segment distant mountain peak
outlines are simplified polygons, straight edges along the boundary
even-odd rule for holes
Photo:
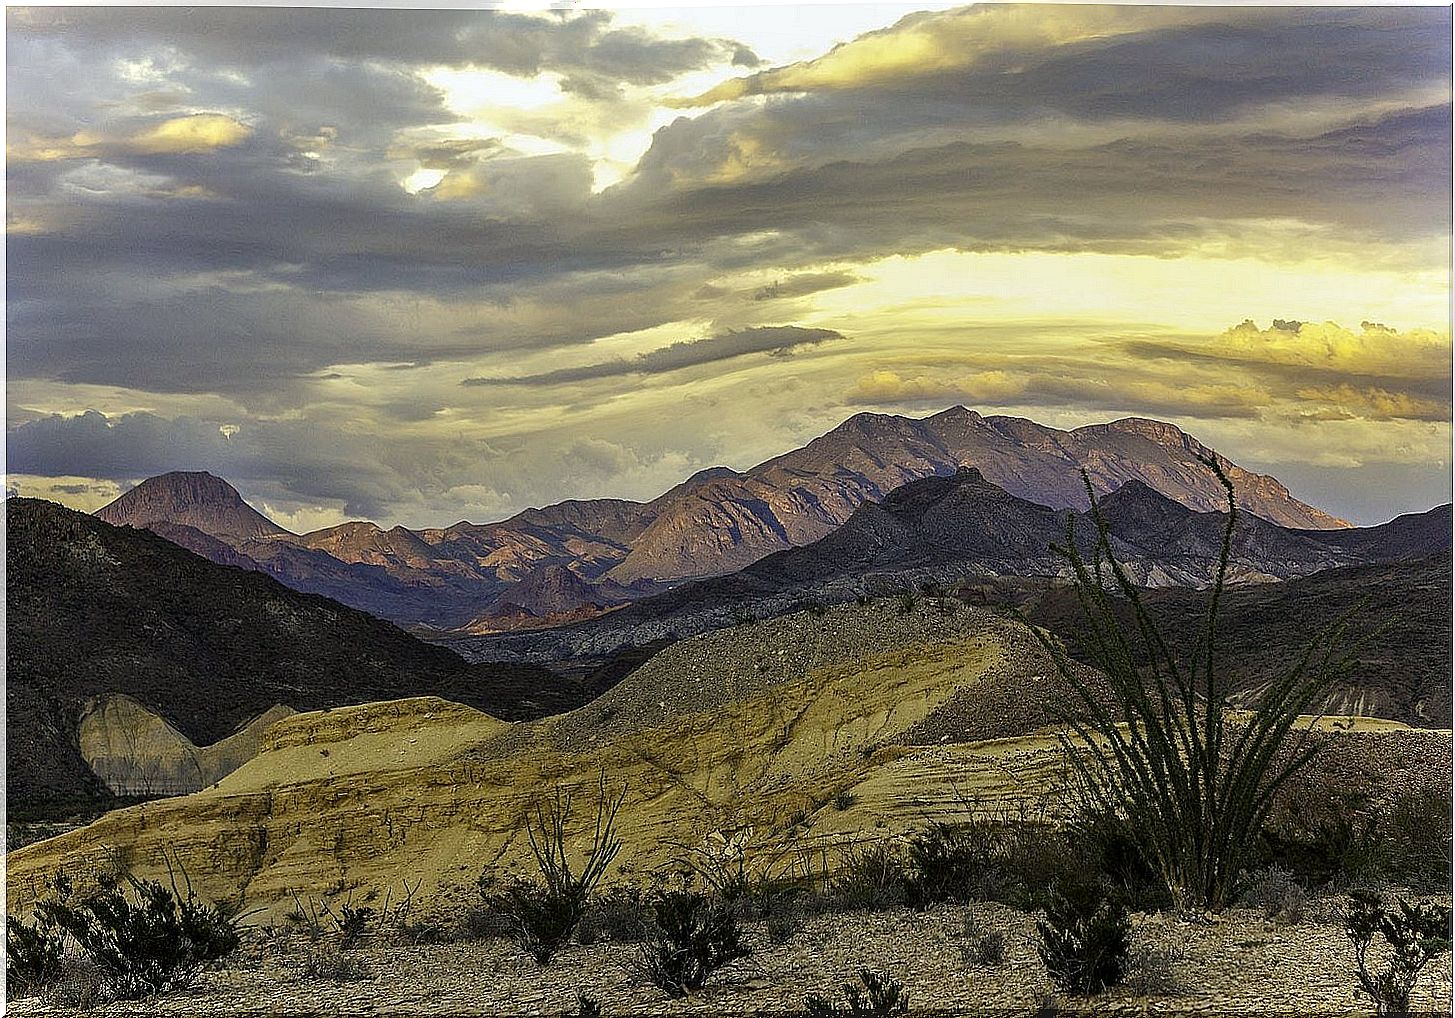
[[[1202,444],[1174,425],[1160,420],[1138,417],[1127,417],[1103,424],[1090,425],[1075,429],[1072,434],[1085,435],[1112,432],[1142,436],[1168,448],[1185,448],[1204,452],[1208,451]]]
[[[229,482],[206,471],[174,471],[148,478],[95,513],[97,517],[111,524],[146,528],[154,524],[176,524],[188,526],[231,544],[252,539],[282,536],[290,534],[253,508]]]
[[[981,414],[962,405],[956,404],[927,418],[928,421],[953,421],[957,420],[978,421],[983,419]]]

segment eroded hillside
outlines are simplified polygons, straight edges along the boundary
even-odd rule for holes
[[[790,615],[686,640],[666,649],[599,699],[564,716],[510,724],[438,698],[420,698],[296,715],[271,728],[260,755],[206,791],[111,813],[89,827],[18,851],[9,858],[10,899],[19,907],[60,867],[82,883],[119,865],[145,876],[184,866],[201,892],[275,913],[300,896],[418,884],[417,901],[435,907],[471,900],[482,868],[520,864],[528,851],[518,832],[532,803],[554,785],[580,786],[589,800],[600,777],[628,791],[619,824],[627,845],[617,862],[617,875],[630,876],[668,864],[710,831],[751,829],[757,850],[777,853],[814,852],[916,829],[931,819],[962,820],[973,813],[1053,809],[1065,769],[1052,719],[1063,690],[1029,629],[984,611],[925,602],[910,611],[887,600]],[[1438,769],[1449,748],[1448,735],[1413,732],[1396,723],[1357,724],[1378,741],[1379,780]],[[573,838],[587,838],[588,808],[578,815]]]

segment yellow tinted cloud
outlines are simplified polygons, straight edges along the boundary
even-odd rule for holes
[[[126,143],[129,150],[142,154],[198,154],[241,144],[251,133],[251,128],[229,117],[217,114],[198,114],[164,121],[136,135]]]
[[[220,114],[193,114],[152,123],[132,132],[104,132],[82,131],[68,137],[24,137],[7,147],[7,159],[13,162],[42,162],[105,157],[121,154],[138,155],[201,154],[240,144],[252,134],[251,128],[230,117]]]
[[[1025,381],[1000,370],[983,371],[961,376],[932,377],[923,374],[907,377],[890,370],[876,370],[862,376],[846,394],[846,402],[859,405],[878,405],[912,401],[949,400],[965,400],[992,404],[1025,393]]]
[[[838,46],[822,57],[726,82],[697,97],[674,102],[683,107],[707,105],[755,94],[840,89],[971,66],[995,54],[1049,49],[1083,41],[1217,19],[1217,13],[1193,8],[1031,4],[964,8],[952,11],[910,15],[895,25]]]
[[[1379,387],[1357,387],[1346,383],[1334,386],[1312,386],[1299,389],[1296,394],[1301,398],[1321,405],[1309,415],[1319,419],[1335,419],[1358,418],[1373,420],[1390,420],[1401,419],[1431,421],[1449,421],[1452,409],[1447,401],[1434,400],[1407,393],[1395,392]]]
[[[1208,348],[1210,353],[1227,360],[1293,367],[1319,368],[1348,374],[1377,375],[1400,378],[1428,378],[1449,377],[1452,343],[1449,334],[1423,329],[1400,332],[1378,323],[1364,321],[1357,332],[1332,322],[1314,323],[1284,321],[1261,330],[1253,321],[1246,321],[1215,338]]]

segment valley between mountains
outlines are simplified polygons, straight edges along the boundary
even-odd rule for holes
[[[1052,544],[1089,548],[1096,530],[1080,471],[1090,480],[1115,553],[1159,624],[1191,645],[1219,564],[1226,502],[1200,443],[1169,425],[1135,418],[1066,432],[955,408],[922,420],[861,414],[806,446],[746,471],[706,470],[652,502],[567,501],[497,522],[412,531],[357,522],[298,536],[278,527],[210,473],[178,472],[149,479],[92,516],[33,499],[7,500],[9,900],[12,913],[45,896],[57,871],[84,889],[120,871],[154,879],[181,870],[200,895],[245,903],[254,924],[283,924],[302,899],[339,903],[401,893],[434,923],[457,923],[483,868],[522,874],[532,859],[522,828],[545,791],[623,787],[614,880],[649,880],[716,836],[743,837],[748,857],[842,865],[865,847],[905,839],[930,824],[1032,814],[1053,825],[1070,815],[1061,727],[1076,698],[1031,625],[1066,647],[1079,680],[1099,689],[1069,568]],[[1278,482],[1219,459],[1239,498],[1218,641],[1237,707],[1251,706],[1312,634],[1353,609],[1382,629],[1320,703],[1318,778],[1359,789],[1369,807],[1449,787],[1451,506],[1355,528],[1297,500]]]

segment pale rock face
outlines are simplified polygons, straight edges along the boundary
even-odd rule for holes
[[[91,701],[84,709],[77,731],[82,757],[113,793],[120,795],[180,795],[198,791],[216,783],[255,756],[266,733],[277,722],[296,713],[291,707],[277,704],[229,736],[210,745],[196,746],[181,732],[129,696],[115,695]]]

